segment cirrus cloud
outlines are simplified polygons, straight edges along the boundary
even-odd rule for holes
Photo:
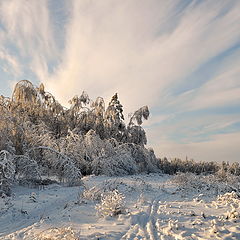
[[[195,158],[205,146],[207,151],[211,155],[211,148],[206,147],[207,142],[219,148],[219,140],[228,142],[228,134],[235,134],[234,139],[238,139],[240,128],[238,123],[240,87],[239,83],[240,71],[238,64],[240,57],[240,2],[236,0],[223,1],[215,0],[198,1],[192,0],[183,1],[179,0],[160,1],[156,0],[142,0],[120,1],[107,0],[103,1],[77,0],[31,0],[1,0],[0,5],[0,38],[1,83],[12,82],[25,78],[31,80],[36,84],[43,82],[62,104],[66,104],[73,95],[78,94],[85,90],[94,98],[100,95],[108,99],[117,91],[127,113],[145,104],[149,105],[152,112],[152,120],[145,124],[151,144],[158,150],[164,144],[180,155],[189,151]],[[167,148],[163,148],[162,155],[169,153]],[[226,153],[230,151],[226,144],[225,149]],[[193,151],[185,147],[192,146]],[[215,157],[223,161],[223,157]]]

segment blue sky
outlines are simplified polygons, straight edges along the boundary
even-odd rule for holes
[[[115,92],[119,93],[120,100],[125,107],[125,115],[144,105],[150,106],[151,117],[144,125],[148,136],[149,146],[153,147],[158,156],[189,158],[210,161],[240,161],[240,36],[240,0],[205,0],[201,1],[187,0],[130,0],[122,1],[106,0],[102,1],[80,0],[0,0],[0,93],[9,97],[15,83],[22,79],[29,79],[36,85],[43,82],[48,90],[53,93],[62,104],[67,105],[67,101],[76,94],[80,94],[84,89],[93,98],[100,96],[109,99]]]

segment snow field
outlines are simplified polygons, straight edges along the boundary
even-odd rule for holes
[[[147,175],[138,175],[119,177],[92,176],[83,177],[83,186],[75,187],[65,187],[55,184],[47,186],[43,189],[31,189],[18,186],[13,189],[13,197],[0,198],[0,240],[15,240],[22,239],[26,240],[75,239],[162,239],[166,240],[183,239],[240,239],[240,199],[238,193],[232,192],[216,195],[215,190],[203,191],[184,189],[174,182],[174,177],[158,174],[151,174]],[[101,203],[101,196],[115,190],[122,194],[125,202],[124,211],[118,215],[112,217],[108,215],[102,217],[97,214],[96,206]]]

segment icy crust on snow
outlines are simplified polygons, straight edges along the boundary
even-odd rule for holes
[[[170,240],[181,239],[240,239],[240,203],[239,192],[233,191],[219,194],[214,190],[202,192],[194,191],[184,188],[179,188],[181,184],[176,182],[173,176],[157,174],[118,177],[92,176],[82,177],[83,185],[79,187],[66,187],[55,184],[50,185],[42,189],[31,189],[23,187],[13,187],[13,197],[0,198],[0,240],[17,240],[22,239],[26,240],[85,239],[162,239]],[[119,203],[124,200],[124,209],[114,214],[97,214],[98,206],[105,207],[107,201]],[[111,213],[113,208],[106,208]],[[104,205],[100,204],[104,200]]]

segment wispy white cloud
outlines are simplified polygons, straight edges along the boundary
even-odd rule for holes
[[[164,122],[159,121],[158,124],[147,126],[147,131],[149,138],[150,145],[157,141],[159,137],[163,136],[170,141],[174,141],[177,143],[186,143],[206,141],[210,140],[213,136],[218,134],[222,132],[240,131],[231,127],[239,123],[240,113],[230,114],[215,114],[210,112],[207,114],[203,114],[198,113],[190,115],[185,114],[173,116],[169,116],[169,117],[162,121]],[[153,119],[157,118],[154,115]]]
[[[238,49],[236,56],[231,56],[224,60],[210,79],[206,81],[201,85],[194,88],[186,91],[181,94],[177,95],[171,95],[164,99],[166,108],[174,109],[175,114],[183,112],[190,111],[202,110],[208,108],[214,108],[225,107],[238,104],[240,99],[240,94],[239,96],[240,88],[240,81],[239,83],[240,75],[240,70],[239,66],[240,56],[240,51]],[[227,60],[231,60],[230,62]]]
[[[31,1],[25,0],[15,1],[17,0],[4,0],[0,2],[0,18],[3,28],[1,40],[1,44],[6,46],[11,45],[16,49],[16,53],[24,64],[22,64],[22,72],[24,72],[25,68],[33,72],[37,76],[40,81],[46,80],[48,77],[48,70],[47,66],[48,62],[58,55],[58,53],[53,35],[53,29],[51,25],[47,0],[43,0],[39,1],[35,0]]]
[[[1,68],[6,72],[11,74],[15,76],[15,77],[20,75],[22,73],[21,64],[20,64],[18,59],[15,56],[11,55],[3,49],[0,49],[0,60],[4,62],[6,64],[2,64]]]
[[[47,0],[38,1],[34,0],[33,1],[23,0],[18,1],[14,0],[2,0],[0,7],[1,17],[1,21],[4,26],[6,36],[6,40],[11,42],[18,47],[18,49],[23,55],[27,55],[31,57],[36,51],[43,53],[40,55],[45,55],[46,57],[51,58],[51,54],[54,52],[55,46],[55,42],[53,38],[52,33],[51,24],[49,14],[48,4]]]
[[[47,83],[64,102],[72,95],[79,93],[79,89],[84,89],[94,96],[100,94],[108,97],[115,92],[119,92],[124,102],[131,103],[130,111],[138,105],[147,104],[156,107],[166,89],[179,82],[205,62],[226,50],[239,40],[240,34],[239,30],[240,24],[239,3],[233,0],[230,8],[225,1],[204,1],[197,4],[193,2],[180,12],[177,7],[182,1],[121,1],[117,3],[110,0],[99,3],[88,1],[72,1],[72,14],[67,29],[65,47],[62,61]],[[66,79],[68,79],[68,87],[66,90]],[[169,27],[166,22],[173,22]]]
[[[227,54],[228,50],[240,43],[240,2],[235,0],[223,1],[219,0],[191,1],[172,0],[166,1],[150,0],[112,1],[114,0],[95,1],[85,0],[57,1],[60,5],[58,14],[54,1],[40,0],[1,0],[0,5],[0,42],[4,50],[0,50],[0,57],[4,63],[5,70],[27,78],[33,74],[39,82],[44,82],[49,90],[64,104],[74,95],[86,90],[92,97],[102,96],[108,99],[117,91],[125,108],[125,113],[130,112],[143,105],[149,105],[154,111],[152,118],[146,125],[152,142],[158,143],[159,136],[163,135],[163,140],[174,148],[175,144],[180,147],[179,140],[184,139],[188,146],[195,146],[193,142],[199,140],[198,136],[213,132],[212,138],[216,136],[216,132],[226,128],[238,121],[236,116],[239,112],[235,114],[218,115],[213,113],[196,113],[196,117],[189,117],[188,112],[199,111],[210,108],[218,108],[238,105],[240,93],[239,79],[240,71],[239,67],[240,53],[237,47],[233,54]],[[204,70],[196,72],[202,67],[220,56],[224,59],[212,72],[211,78],[204,80]],[[186,140],[181,136],[174,142],[171,137],[175,131],[187,135]],[[173,88],[182,88],[181,94],[174,94]],[[207,140],[218,145],[218,138]],[[189,90],[184,88],[188,84],[192,86]],[[58,24],[53,18],[57,14]],[[152,134],[151,129],[157,133]]]
[[[202,64],[230,47],[239,40],[240,35],[239,31],[240,25],[239,2],[230,0],[230,4],[224,1],[205,1],[198,3],[194,1],[183,7],[181,1],[141,1],[135,0],[114,2],[110,0],[98,2],[75,0],[65,2],[70,10],[70,17],[63,30],[65,34],[65,49],[57,49],[54,27],[52,23],[48,1],[3,0],[0,5],[1,18],[6,34],[5,41],[12,41],[18,48],[21,55],[26,57],[31,71],[53,91],[62,102],[66,102],[73,94],[79,94],[81,90],[86,90],[93,96],[101,95],[109,97],[115,92],[119,92],[125,104],[131,99],[129,111],[144,104],[156,106],[166,90],[174,84],[178,83]],[[49,73],[49,62],[59,57],[61,63]]]

